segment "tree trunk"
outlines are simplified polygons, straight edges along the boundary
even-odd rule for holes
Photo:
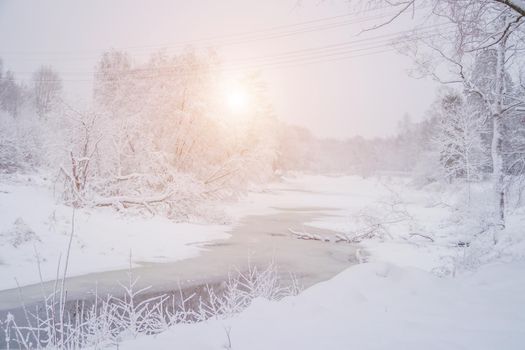
[[[492,176],[496,199],[497,207],[497,219],[496,223],[498,227],[502,229],[505,228],[505,207],[504,184],[504,176],[502,150],[502,124],[501,115],[493,115],[493,134],[491,147],[491,151],[493,171]]]
[[[501,39],[497,46],[497,55],[493,112],[492,118],[493,124],[493,132],[491,146],[491,151],[493,170],[493,182],[495,193],[495,197],[497,208],[497,218],[496,225],[501,229],[505,229],[505,198],[503,156],[503,108],[505,89],[505,66],[508,32]],[[505,17],[501,20],[505,24]]]

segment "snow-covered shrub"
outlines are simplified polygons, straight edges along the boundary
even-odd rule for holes
[[[372,205],[365,207],[355,214],[352,214],[350,220],[351,225],[345,234],[340,236],[338,240],[344,240],[354,243],[358,243],[367,239],[395,239],[390,230],[396,226],[402,226],[406,235],[413,233],[410,229],[414,226],[414,219],[407,209],[406,204],[399,194],[387,185],[382,184],[389,192],[388,196]]]
[[[34,169],[42,164],[42,159],[44,155],[42,144],[44,136],[41,127],[42,125],[36,121],[30,113],[19,116],[16,120],[4,113],[0,113],[0,173],[26,172]]]
[[[201,322],[213,318],[225,318],[242,311],[256,298],[264,298],[270,300],[278,300],[284,297],[299,294],[300,288],[294,278],[285,283],[280,277],[277,267],[272,263],[261,269],[251,266],[244,273],[238,272],[233,274],[217,288],[206,286],[201,294],[193,293],[185,297],[182,291],[171,296],[154,294],[149,294],[150,287],[136,289],[138,279],[133,277],[130,270],[128,283],[121,285],[123,290],[122,297],[108,296],[103,298],[96,294],[94,300],[70,303],[66,301],[64,285],[57,284],[55,291],[44,300],[40,312],[32,312],[24,307],[24,320],[16,320],[12,314],[8,314],[0,323],[6,336],[7,347],[14,346],[21,349],[72,349],[91,348],[98,349],[117,345],[122,341],[142,335],[159,333],[176,324]]]
[[[493,222],[493,216],[496,209],[492,200],[491,182],[475,182],[466,187],[461,181],[454,184],[436,183],[425,187],[421,190],[427,192],[430,200],[429,208],[436,212],[434,215],[441,219],[430,228],[434,232],[433,237],[437,246],[445,248],[441,266],[437,266],[434,270],[438,275],[452,275],[458,272],[474,270],[483,265],[498,261],[511,261],[524,258],[523,251],[525,236],[521,229],[521,218],[523,214],[523,208],[516,207],[508,212],[506,228],[502,230]],[[509,200],[510,204],[515,200]],[[441,208],[440,212],[436,208]]]
[[[237,196],[255,184],[265,182],[273,176],[273,166],[276,155],[276,122],[265,96],[265,88],[258,77],[248,76],[242,82],[248,92],[252,106],[241,117],[232,115],[224,103],[220,83],[221,78],[215,69],[217,65],[213,56],[200,56],[191,52],[171,57],[161,54],[153,55],[148,63],[136,66],[124,52],[110,52],[104,54],[97,68],[95,83],[95,105],[86,111],[66,106],[62,111],[58,128],[65,131],[60,142],[63,148],[51,153],[58,155],[54,166],[59,166],[65,202],[75,206],[109,206],[122,210],[133,210],[164,215],[174,219],[186,219],[200,215],[204,212],[200,207],[211,201]],[[147,71],[177,67],[153,78]]]
[[[495,210],[491,202],[485,198],[493,194],[485,189],[491,185],[486,183],[478,186],[475,190],[470,204],[459,207],[456,213],[455,229],[460,235],[459,241],[465,242],[462,251],[457,256],[454,262],[456,270],[474,270],[483,265],[495,262],[509,262],[525,259],[523,252],[525,247],[525,234],[522,229],[522,219],[524,212],[523,208],[518,207],[508,212],[506,226],[503,230],[496,226],[491,218]]]
[[[1,232],[0,233],[0,243],[7,242],[15,248],[23,244],[36,241],[40,241],[40,238],[22,218],[17,218],[10,229],[7,229]]]
[[[415,186],[421,188],[430,184],[441,181],[444,178],[442,168],[439,163],[439,153],[435,151],[427,151],[415,165],[412,171],[413,182]]]
[[[506,190],[505,192],[507,200],[510,214],[517,209],[523,207],[525,204],[525,175],[521,174],[522,175],[511,175],[507,176],[506,186]]]
[[[237,272],[229,277],[227,281],[223,283],[222,289],[217,293],[213,288],[208,288],[207,301],[200,303],[198,308],[199,318],[204,319],[215,317],[228,317],[240,312],[251,304],[252,301],[257,298],[262,298],[275,301],[287,296],[296,295],[300,292],[301,288],[292,275],[288,284],[284,284],[280,277],[277,266],[272,263],[262,269],[250,265],[246,272]]]
[[[30,171],[58,175],[55,188],[67,204],[74,206],[111,206],[120,210],[146,212],[183,220],[200,215],[207,211],[200,208],[208,202],[238,196],[251,187],[272,179],[277,152],[277,123],[265,92],[266,88],[258,75],[248,75],[238,82],[249,96],[250,107],[239,116],[227,106],[223,84],[226,80],[220,72],[220,65],[214,54],[198,54],[190,50],[172,57],[163,53],[153,54],[147,62],[136,65],[126,53],[114,51],[105,53],[96,67],[93,100],[82,103],[72,103],[61,96],[60,77],[49,67],[43,67],[35,73],[32,88],[17,83],[13,74],[9,74],[10,91],[27,94],[24,104],[11,105],[17,101],[8,98],[9,111],[0,115],[0,173]],[[159,71],[163,74],[150,74]]]

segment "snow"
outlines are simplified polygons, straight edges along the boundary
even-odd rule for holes
[[[238,316],[223,320],[214,320],[198,324],[176,326],[166,332],[154,337],[143,337],[121,344],[120,349],[130,350],[147,348],[166,349],[176,347],[188,349],[224,349],[229,331],[232,349],[408,349],[522,349],[525,338],[525,279],[523,262],[510,265],[498,264],[484,267],[475,273],[455,278],[441,278],[419,269],[397,267],[391,264],[379,263],[368,263],[351,267],[331,280],[314,286],[295,297],[289,297],[275,303],[260,298]]]
[[[320,203],[336,205],[344,201],[344,195],[300,192],[311,187],[324,191],[336,190],[331,180],[320,175],[296,179],[292,178],[273,184],[269,190],[244,196],[238,203],[221,203],[232,220],[228,225],[208,224],[176,223],[160,216],[145,217],[120,214],[111,208],[79,209],[75,211],[75,229],[68,272],[68,276],[128,268],[131,253],[134,265],[143,262],[169,262],[197,256],[203,248],[198,245],[213,240],[229,238],[228,232],[239,219],[248,214],[264,215],[277,212],[277,208],[294,208],[299,205],[316,206]],[[38,263],[39,259],[43,281],[54,279],[60,257],[64,258],[71,230],[72,209],[56,200],[50,183],[37,176],[21,176],[15,179],[3,179],[0,184],[0,290],[17,287],[17,282],[20,286],[39,282]],[[13,243],[21,233],[20,225],[30,238],[19,244]]]
[[[69,276],[128,268],[131,252],[133,265],[145,262],[170,262],[195,257],[205,248],[198,245],[209,241],[228,238],[228,233],[238,220],[247,215],[264,215],[276,213],[283,209],[294,209],[300,207],[311,207],[319,210],[328,209],[336,212],[347,203],[349,197],[359,199],[351,203],[358,207],[363,201],[370,202],[378,197],[372,190],[375,180],[365,181],[356,177],[311,176],[287,177],[282,181],[271,184],[266,190],[251,193],[235,203],[222,202],[229,224],[210,224],[176,223],[160,216],[146,217],[120,214],[111,208],[79,209],[75,211],[75,229],[68,272]],[[38,176],[21,176],[16,179],[0,181],[0,290],[26,285],[40,282],[37,262],[39,258],[43,281],[55,279],[59,258],[65,259],[71,229],[72,209],[56,200],[50,183]],[[33,233],[33,238],[15,246],[11,243],[19,222]]]
[[[134,264],[142,262],[166,262],[190,258],[198,255],[201,249],[198,244],[215,239],[228,238],[229,225],[211,225],[184,223],[176,223],[159,216],[153,217],[123,216],[108,207],[95,210],[78,209],[75,213],[75,229],[68,272],[68,276],[111,270],[128,268],[131,253]],[[48,185],[31,182],[5,182],[0,185],[0,290],[16,287],[15,277],[21,286],[39,282],[37,256],[39,256],[43,280],[55,279],[57,266],[61,254],[63,264],[71,230],[72,209],[56,202]],[[15,246],[10,242],[17,220],[23,222],[34,234],[36,238]]]
[[[471,188],[470,211],[461,211],[465,193],[449,185],[446,190],[438,185],[416,188],[403,177],[364,179],[352,176],[335,177],[307,175],[287,178],[258,193],[252,193],[225,209],[234,221],[229,225],[202,225],[172,222],[160,217],[149,218],[122,216],[108,208],[97,210],[78,210],[75,215],[76,227],[70,271],[75,274],[127,267],[130,247],[133,247],[133,261],[171,261],[196,256],[201,250],[199,243],[228,236],[228,229],[244,216],[272,214],[287,209],[310,208],[330,215],[304,225],[330,229],[345,235],[357,228],[355,217],[363,213],[383,217],[393,205],[402,215],[400,220],[385,225],[389,236],[367,240],[360,243],[364,263],[349,268],[330,280],[317,284],[298,295],[277,302],[258,298],[243,312],[233,317],[175,326],[157,336],[143,336],[123,342],[119,348],[128,350],[148,348],[221,349],[228,348],[228,333],[232,349],[422,349],[522,349],[525,342],[525,237],[522,227],[525,220],[525,210],[518,208],[509,215],[507,229],[500,234],[497,245],[472,242],[471,248],[458,247],[458,242],[471,240],[483,222],[487,184],[479,184]],[[42,263],[44,279],[53,278],[59,254],[66,248],[71,221],[71,209],[56,203],[48,186],[34,183],[5,183],[0,186],[1,242],[0,287],[12,287],[16,276],[21,284],[36,282],[34,250],[47,259]],[[18,229],[28,240],[14,247],[11,241]],[[410,231],[428,235],[434,242],[420,236],[409,236]]]
[[[198,244],[228,237],[229,230],[245,215],[266,215],[292,209],[310,209],[328,214],[322,218],[304,225],[328,229],[345,234],[356,228],[356,215],[363,212],[381,216],[393,198],[402,201],[402,210],[406,210],[409,217],[386,227],[392,237],[385,239],[364,240],[361,244],[367,261],[392,263],[404,267],[415,267],[430,271],[440,269],[447,273],[453,272],[458,259],[463,259],[464,250],[455,246],[458,241],[467,241],[469,237],[464,237],[464,232],[476,232],[484,212],[480,209],[468,218],[460,217],[450,208],[465,194],[452,188],[445,192],[441,187],[418,189],[408,183],[409,179],[400,177],[366,178],[351,176],[298,175],[285,177],[282,181],[271,184],[266,190],[251,193],[235,203],[221,203],[230,219],[228,225],[177,223],[161,217],[124,216],[110,208],[86,209],[77,210],[75,216],[76,230],[73,242],[69,274],[73,275],[127,268],[131,251],[133,262],[166,262],[196,257],[203,248]],[[16,287],[15,276],[20,285],[36,283],[39,279],[35,252],[40,257],[44,280],[54,279],[59,256],[66,251],[71,225],[72,209],[57,203],[48,183],[37,178],[21,181],[4,181],[0,186],[0,289]],[[490,253],[499,259],[509,254],[507,261],[518,255],[525,256],[525,239],[521,229],[525,215],[518,210],[508,218],[508,234],[499,241],[503,249]],[[33,239],[14,247],[12,234],[18,220],[35,234]],[[471,189],[472,203],[483,202],[487,186],[480,185]],[[406,232],[422,232],[430,235],[434,242],[415,236],[408,236]],[[293,227],[301,232],[305,228]]]
[[[270,185],[266,190],[252,193],[243,197],[236,203],[221,202],[229,222],[223,225],[176,223],[160,216],[146,217],[120,214],[111,208],[81,209],[75,211],[75,232],[68,271],[69,276],[128,268],[130,253],[134,265],[144,262],[168,262],[195,257],[204,249],[198,244],[229,237],[228,231],[245,215],[269,215],[286,209],[309,208],[334,215],[329,226],[343,219],[342,224],[347,224],[349,212],[373,203],[385,194],[376,179],[365,180],[354,176],[340,176],[302,175],[287,177]],[[72,209],[61,204],[55,197],[52,190],[52,184],[38,176],[22,176],[0,182],[0,289],[16,288],[16,279],[21,286],[39,282],[37,255],[40,261],[43,280],[54,280],[60,256],[64,258],[71,230]],[[12,235],[17,221],[21,221],[34,234],[33,239],[16,246],[12,244]]]
[[[277,213],[281,209],[310,208],[321,211],[325,211],[336,214],[346,215],[349,208],[357,209],[362,206],[372,203],[378,199],[383,193],[377,189],[377,179],[371,179],[365,180],[358,176],[297,175],[293,176],[286,176],[279,182],[274,183],[267,187],[267,190],[249,195],[241,199],[238,205],[231,207],[227,212],[233,217],[237,218],[247,215],[256,213],[260,215]]]
[[[303,176],[288,180],[281,189],[279,207],[292,208],[295,202],[307,206],[336,208],[331,215],[307,224],[346,233],[352,228],[353,215],[360,211],[381,208],[393,195],[401,199],[410,218],[388,226],[390,238],[365,240],[361,244],[367,263],[351,267],[332,279],[309,288],[296,297],[288,297],[278,302],[258,299],[247,309],[235,317],[188,325],[178,325],[155,337],[143,337],[123,343],[120,348],[129,350],[147,348],[167,349],[173,347],[197,349],[228,349],[230,337],[232,349],[442,349],[522,349],[525,342],[525,249],[523,227],[524,215],[518,210],[508,217],[507,230],[501,234],[498,244],[486,252],[483,245],[469,249],[457,246],[457,242],[471,240],[473,230],[477,230],[484,214],[483,200],[488,184],[481,184],[471,189],[472,210],[463,217],[457,212],[466,194],[452,186],[446,190],[439,186],[416,189],[403,178],[365,179],[349,177]],[[434,238],[434,243],[422,237],[406,235],[411,231],[423,232]],[[262,207],[272,210],[269,205],[271,193],[255,198],[268,200]]]
[[[344,234],[349,234],[360,227],[357,223],[360,214],[376,216],[381,220],[388,222],[392,204],[396,205],[395,210],[402,213],[391,222],[384,225],[389,237],[364,240],[359,244],[367,255],[367,261],[391,263],[401,267],[414,267],[438,274],[454,274],[457,268],[467,269],[495,261],[504,261],[508,262],[525,259],[525,233],[522,228],[525,222],[525,210],[521,208],[514,209],[507,219],[506,231],[498,233],[498,243],[494,247],[490,231],[478,236],[486,227],[491,208],[485,203],[491,203],[491,183],[472,184],[470,190],[470,200],[466,189],[460,185],[432,185],[421,188],[415,187],[408,178],[398,177],[384,177],[365,179],[354,177],[341,177],[333,181],[342,195],[342,201],[334,200],[339,208],[334,215],[324,217],[306,224],[309,226],[332,230]],[[467,250],[457,244],[461,242],[471,242],[474,249]],[[329,205],[329,201],[320,205]],[[422,236],[428,236],[432,241]]]

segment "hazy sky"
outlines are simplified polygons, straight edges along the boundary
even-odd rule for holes
[[[410,24],[407,18],[398,25],[356,36],[362,28],[368,28],[376,22],[370,20],[378,12],[369,12],[317,22],[310,22],[318,19],[354,13],[345,1],[330,1],[304,0],[299,7],[297,0],[96,0],[85,1],[57,0],[40,1],[0,0],[0,55],[4,62],[4,67],[15,71],[19,78],[27,80],[34,69],[42,63],[53,65],[61,73],[67,87],[78,94],[88,91],[94,64],[102,51],[112,47],[125,48],[138,60],[144,59],[153,51],[166,46],[168,53],[175,53],[188,43],[198,49],[213,45],[225,62],[244,62],[233,66],[232,75],[242,74],[243,63],[261,70],[268,83],[277,115],[283,120],[310,128],[316,135],[341,138],[356,135],[371,137],[391,134],[396,131],[396,123],[407,112],[416,120],[423,114],[432,100],[435,84],[428,80],[418,80],[408,77],[407,70],[411,64],[410,60],[392,51],[370,54],[374,52],[388,50],[380,36],[400,30]],[[331,45],[356,40],[366,40],[349,45],[346,50],[355,50],[340,54],[328,49]],[[305,53],[280,57],[277,65],[272,64],[275,55],[297,51]],[[328,47],[312,56],[306,49]],[[379,37],[376,42],[365,41],[372,37]],[[244,37],[234,36],[240,33],[250,33]]]

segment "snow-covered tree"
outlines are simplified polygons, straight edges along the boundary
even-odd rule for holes
[[[51,112],[58,102],[62,88],[62,82],[59,74],[50,67],[46,66],[41,66],[33,75],[33,81],[32,92],[34,100],[34,104],[38,117],[45,118],[48,113]]]
[[[277,147],[277,124],[265,93],[265,87],[261,79],[255,76],[249,76],[239,82],[250,97],[250,107],[240,116],[233,115],[226,107],[221,91],[222,78],[215,54],[201,55],[191,50],[179,55],[171,56],[161,52],[153,55],[145,64],[134,64],[126,53],[114,51],[104,54],[97,67],[94,92],[96,121],[93,129],[99,130],[99,140],[88,156],[80,152],[80,159],[89,158],[92,177],[84,191],[85,199],[99,205],[112,205],[117,207],[142,206],[153,212],[160,210],[172,216],[180,216],[196,207],[196,201],[233,195],[246,189],[250,184],[266,180],[273,174]]]
[[[456,179],[464,179],[468,183],[482,179],[482,171],[489,161],[487,151],[484,147],[481,135],[482,135],[485,127],[482,119],[478,116],[473,107],[467,104],[465,100],[459,93],[452,91],[448,91],[439,100],[436,106],[434,119],[437,123],[433,141],[436,148],[440,155],[439,160],[443,170],[445,178],[449,181]]]
[[[1,81],[0,93],[0,106],[2,110],[6,112],[14,118],[18,116],[23,103],[24,102],[25,94],[23,87],[19,84],[16,81],[14,73],[8,70],[3,77]]]
[[[446,20],[453,24],[453,30],[443,30],[439,35],[428,37],[416,34],[410,36],[410,40],[405,41],[405,51],[414,57],[420,73],[429,75],[445,84],[460,84],[469,99],[476,99],[485,120],[490,127],[491,165],[496,207],[495,224],[501,228],[505,227],[505,192],[506,180],[503,145],[505,140],[504,124],[514,108],[525,103],[524,99],[511,94],[509,90],[509,76],[518,70],[522,63],[524,45],[522,24],[525,19],[512,8],[497,1],[447,0],[435,0],[432,11],[437,21]]]

